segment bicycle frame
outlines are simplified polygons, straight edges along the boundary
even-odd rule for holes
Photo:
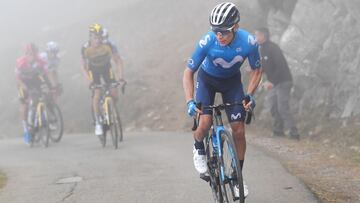
[[[237,154],[233,138],[229,132],[225,128],[222,118],[222,111],[227,107],[238,105],[244,105],[241,103],[234,102],[236,103],[227,103],[216,105],[212,105],[203,107],[202,109],[209,109],[213,110],[212,117],[213,115],[211,129],[208,134],[205,138],[206,142],[206,159],[209,169],[209,176],[204,175],[200,175],[200,178],[210,183],[214,197],[218,201],[225,201],[221,198],[229,199],[228,193],[231,192],[233,200],[240,200],[240,202],[244,202],[239,197],[235,197],[234,188],[233,190],[234,184],[238,183],[233,181],[241,181],[241,187],[242,185],[242,176],[240,166],[239,166]],[[246,113],[245,122],[247,124],[249,124],[251,120],[252,111]],[[200,118],[199,113],[197,119],[194,118],[194,125],[191,129],[195,131]],[[230,165],[225,167],[224,159],[226,159]],[[197,104],[197,108],[201,109],[201,104]],[[229,184],[230,189],[226,189],[226,184]],[[230,173],[228,173],[228,168],[232,167]],[[227,148],[225,153],[224,149],[225,144]],[[221,190],[221,194],[217,193]],[[239,190],[243,193],[242,189]]]
[[[41,127],[47,124],[43,123],[46,122],[48,118],[47,111],[43,110],[46,108],[46,102],[43,94],[42,92],[36,100],[36,103],[34,107],[29,107],[31,108],[35,108],[35,114],[33,118],[34,126],[37,127]],[[34,101],[33,99],[31,103]],[[33,105],[32,103],[31,105]]]
[[[111,124],[110,120],[110,115],[108,107],[109,101],[111,101],[113,99],[110,91],[111,88],[115,88],[120,84],[118,83],[114,83],[109,85],[103,84],[99,85],[95,85],[90,88],[94,89],[98,89],[96,88],[102,89],[103,93],[102,91],[100,102],[101,106],[104,110],[104,117],[105,115],[104,121],[105,123],[103,124],[109,125]]]
[[[216,108],[214,109],[213,118],[213,125],[215,129],[213,129],[213,134],[215,131],[215,138],[212,134],[210,138],[211,140],[212,138],[213,147],[213,148],[217,150],[213,151],[221,158],[223,155],[222,153],[223,147],[221,139],[221,132],[225,132],[225,128],[223,124],[222,118],[221,109]],[[220,176],[222,181],[226,181],[226,179],[223,166],[221,166],[220,171]],[[235,163],[236,155],[237,154],[232,151],[234,149],[230,148],[229,147],[231,154],[232,162]],[[214,147],[214,141],[213,139],[216,139],[216,144]],[[214,124],[215,121],[215,126]]]

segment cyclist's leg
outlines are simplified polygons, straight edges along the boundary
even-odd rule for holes
[[[226,109],[227,116],[230,123],[232,129],[232,133],[237,154],[241,170],[243,167],[246,149],[245,128],[244,122],[246,113],[245,108],[241,105],[237,105]],[[227,89],[223,89],[222,95],[224,103],[241,103],[245,96],[244,93],[240,75],[235,75],[235,76],[227,80],[224,85]],[[248,194],[248,188],[243,181],[243,187],[245,198]],[[239,187],[237,186],[234,188],[235,196],[239,197]]]
[[[244,123],[246,112],[242,105],[236,105],[226,109],[227,116],[230,123],[232,129],[232,133],[238,158],[240,162],[241,167],[242,167],[246,150],[245,127]],[[222,93],[223,103],[241,103],[245,96],[244,97],[243,87],[240,78],[240,74],[228,79],[223,86],[227,89],[223,89]]]
[[[59,84],[58,77],[57,69],[55,68],[51,68],[49,71],[49,75],[50,79],[54,84],[54,85],[58,85]]]
[[[115,83],[116,81],[112,68],[109,68],[108,71],[105,72],[103,76],[104,80],[106,83],[107,84]],[[112,89],[111,87],[110,93],[111,91],[111,95],[115,102],[117,102],[119,97],[118,88],[119,87],[113,87]]]
[[[242,168],[244,160],[246,150],[246,146],[245,129],[244,122],[242,121],[236,121],[230,123],[232,129],[232,133],[234,140],[235,146],[237,153],[238,158],[240,162],[241,168]]]
[[[202,108],[202,115],[200,115],[200,119],[198,129],[193,133],[194,139],[193,158],[195,169],[201,174],[205,174],[208,169],[206,161],[206,155],[205,148],[203,140],[205,136],[208,132],[211,126],[212,122],[212,111]],[[211,87],[206,81],[207,77],[206,77],[201,69],[198,74],[196,85],[196,94],[195,99],[197,103],[201,103],[202,106],[207,106],[213,104],[215,95],[215,91]]]
[[[20,115],[21,117],[24,130],[24,131],[27,130],[27,122],[28,104],[27,100],[28,98],[28,93],[23,88],[19,87],[18,91],[20,103]]]
[[[101,95],[101,89],[95,89],[93,90],[92,101],[92,106],[94,114],[95,119],[95,123],[98,124],[100,123],[100,119],[99,118],[100,114],[99,109],[99,103]],[[92,77],[92,83],[95,85],[100,85],[101,83],[100,76],[101,74],[97,71],[91,71]]]
[[[195,99],[197,103],[201,103],[202,107],[211,105],[214,103],[215,95],[216,92],[210,83],[212,78],[208,75],[201,69],[200,68],[198,75],[196,84],[196,88]],[[205,136],[208,132],[211,126],[212,122],[212,110],[202,108],[202,113],[200,117],[199,125],[197,129],[194,133],[194,137],[195,141],[202,142]]]

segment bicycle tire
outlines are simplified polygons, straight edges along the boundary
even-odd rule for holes
[[[117,126],[117,117],[118,117],[115,105],[114,104],[112,99],[110,99],[108,105],[109,120],[110,119],[109,123],[108,123],[111,136],[113,145],[116,150],[118,148],[118,144],[119,132]]]
[[[46,149],[49,145],[50,133],[50,131],[48,119],[47,111],[46,107],[43,107],[41,110],[40,115],[37,116],[42,116],[38,119],[41,119],[41,126],[39,126],[38,132],[40,139],[43,144],[43,145]]]
[[[222,194],[224,202],[238,202],[243,203],[245,202],[244,193],[242,172],[237,155],[232,135],[226,131],[220,131],[220,135],[222,142],[221,146],[222,148],[222,157],[219,156],[220,163],[219,166],[219,171],[223,171],[224,178],[220,178],[220,182]],[[235,198],[234,193],[234,189],[233,189],[236,184],[238,184],[239,190],[239,198]]]
[[[217,165],[219,164],[216,156],[213,156],[214,152],[211,136],[207,136],[206,139],[206,143],[205,148],[207,161],[209,172],[210,179],[209,183],[211,188],[214,200],[215,203],[222,203],[223,201],[221,189],[219,182],[219,178],[218,169],[217,171],[218,166]],[[216,162],[216,163],[213,162],[217,161]]]
[[[116,108],[115,109],[117,113],[117,121],[119,129],[119,142],[122,142],[123,140],[123,129],[121,120],[119,112],[116,106],[115,106]]]
[[[53,103],[54,115],[57,122],[57,124],[56,125],[59,130],[58,132],[50,130],[50,137],[51,141],[56,142],[60,142],[60,141],[62,138],[64,129],[64,125],[62,113],[59,106],[55,103]]]
[[[30,140],[30,146],[29,144],[30,148],[33,148],[35,144],[36,140],[35,142],[36,134],[36,133],[34,129],[33,128],[30,132],[31,137]]]

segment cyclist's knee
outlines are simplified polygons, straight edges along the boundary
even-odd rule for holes
[[[245,136],[245,130],[243,126],[241,125],[234,125],[236,126],[232,126],[232,132],[234,136],[235,137],[244,138]]]
[[[96,101],[98,101],[100,98],[101,94],[100,90],[94,90],[93,96],[93,100]]]
[[[207,115],[204,115],[200,117],[200,120],[199,125],[195,133],[197,137],[198,138],[202,138],[207,134],[210,129],[212,122],[212,117]]]
[[[116,102],[118,100],[119,94],[118,93],[118,89],[117,88],[113,88],[111,91],[111,95],[114,99]]]
[[[203,126],[199,125],[196,131],[196,135],[197,133],[200,137],[201,134],[201,136],[205,136],[205,135],[210,129],[211,128],[207,126]]]

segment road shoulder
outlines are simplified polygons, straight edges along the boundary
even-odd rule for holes
[[[267,132],[250,130],[247,136],[247,141],[252,144],[259,147],[279,160],[289,172],[293,174],[305,182],[308,187],[315,193],[322,202],[356,202],[360,201],[360,194],[357,192],[360,191],[360,164],[348,159],[343,158],[336,153],[336,149],[326,147],[326,146],[306,140],[296,141],[285,138],[276,138],[264,135]]]

